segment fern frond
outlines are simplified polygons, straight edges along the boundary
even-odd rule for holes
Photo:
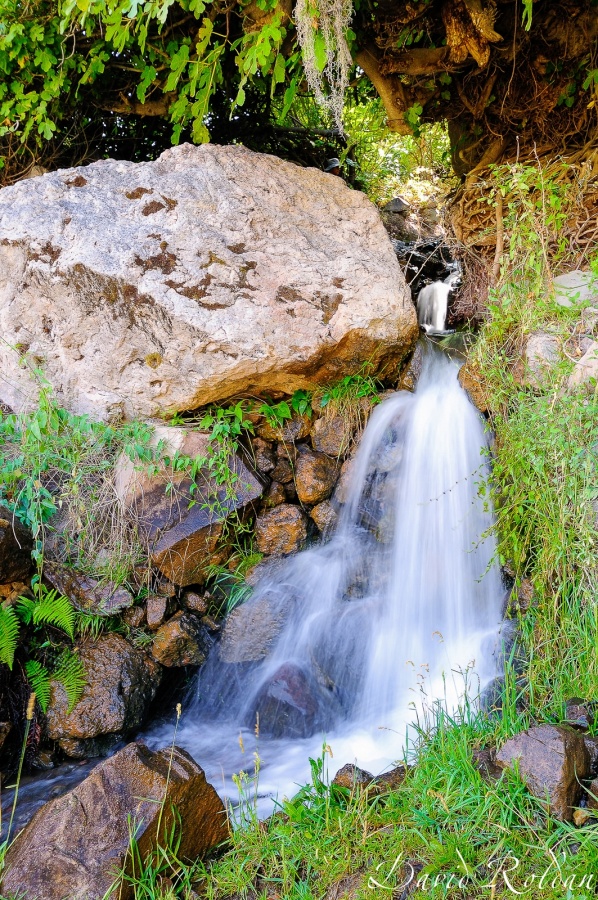
[[[0,663],[5,663],[12,669],[13,662],[19,634],[19,619],[15,610],[10,606],[4,606],[0,605]]]
[[[40,706],[43,712],[46,712],[49,704],[51,693],[51,680],[50,675],[46,667],[41,664],[38,660],[32,659],[25,662],[25,671],[32,690],[36,695]]]
[[[43,589],[34,603],[32,611],[32,622],[37,625],[47,624],[56,626],[67,633],[71,640],[74,639],[75,611],[70,601],[66,596],[58,594],[55,589],[49,590]]]
[[[85,668],[80,658],[75,654],[69,651],[65,651],[62,655],[56,668],[53,674],[53,678],[61,683],[67,696],[69,713],[80,698],[87,683]]]

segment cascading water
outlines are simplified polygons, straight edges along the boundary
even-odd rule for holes
[[[453,272],[443,281],[436,281],[422,288],[417,298],[418,321],[423,330],[430,334],[441,334],[445,332],[449,295],[459,277],[459,272]]]
[[[319,755],[325,738],[339,765],[351,761],[378,773],[402,755],[405,731],[423,705],[440,698],[452,709],[457,705],[473,668],[480,687],[497,673],[496,647],[502,607],[501,575],[491,562],[494,550],[492,537],[484,537],[493,520],[478,495],[476,483],[485,475],[483,422],[457,382],[459,363],[427,342],[417,393],[399,392],[374,410],[353,464],[350,494],[330,539],[274,566],[235,615],[238,622],[232,647],[229,627],[199,676],[194,695],[184,714],[176,739],[196,757],[218,789],[232,797],[230,775],[252,765],[247,753],[255,745],[254,728],[259,721],[260,790],[263,795],[291,795],[294,786],[309,776],[308,757]],[[163,744],[172,736],[170,727],[150,735],[152,745]]]

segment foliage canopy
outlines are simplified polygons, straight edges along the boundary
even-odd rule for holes
[[[598,6],[595,0],[548,0],[520,5],[504,0],[417,0],[413,2],[353,0],[352,7],[338,0],[304,0],[294,9],[288,0],[0,0],[0,149],[7,182],[38,161],[64,165],[110,153],[131,158],[158,153],[169,141],[222,139],[223,130],[231,140],[247,125],[246,108],[254,126],[293,127],[293,106],[308,94],[320,75],[321,102],[339,112],[333,93],[345,85],[346,67],[354,62],[354,80],[367,78],[381,97],[392,130],[409,134],[424,121],[449,120],[455,168],[460,174],[514,152],[551,151],[565,144],[585,144],[596,132]]]

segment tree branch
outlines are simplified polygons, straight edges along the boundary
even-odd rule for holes
[[[155,100],[148,100],[144,103],[127,97],[121,93],[118,101],[111,103],[96,104],[96,108],[109,112],[127,115],[135,115],[147,117],[159,117],[167,115],[171,105],[174,101],[176,97],[176,92],[163,93],[161,97]]]

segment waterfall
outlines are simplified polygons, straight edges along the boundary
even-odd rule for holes
[[[295,784],[309,777],[308,757],[320,755],[323,739],[331,746],[337,766],[353,761],[377,774],[402,755],[406,728],[422,707],[440,698],[453,709],[462,697],[466,681],[482,687],[497,673],[496,648],[503,594],[499,570],[492,564],[494,541],[486,535],[493,518],[478,495],[477,483],[486,475],[484,424],[457,381],[459,363],[426,341],[423,370],[415,394],[401,391],[375,407],[353,463],[350,493],[331,538],[275,565],[256,587],[251,598],[234,614],[239,624],[232,662],[227,633],[199,674],[192,701],[186,707],[176,740],[199,760],[218,790],[231,794],[231,773],[249,769],[258,721],[257,751],[262,759],[260,790],[265,795],[292,795]],[[263,630],[268,631],[268,653],[255,649]],[[166,731],[151,736],[154,744],[165,743]]]
[[[446,323],[448,308],[448,298],[455,282],[459,277],[459,273],[452,273],[443,281],[436,281],[422,288],[417,298],[418,321],[423,330],[429,333],[443,333],[446,329]]]

